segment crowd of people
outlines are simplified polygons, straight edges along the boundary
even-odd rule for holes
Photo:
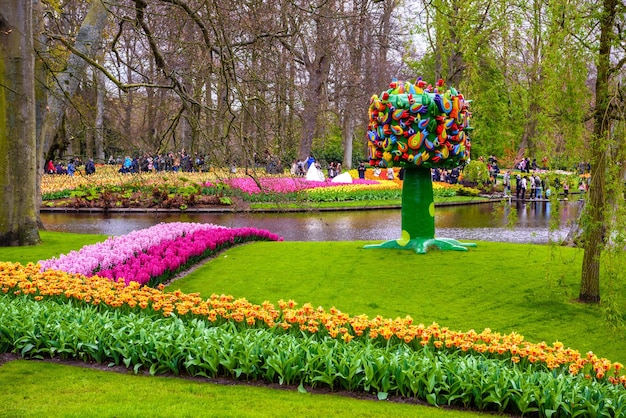
[[[290,172],[291,175],[305,178],[311,166],[314,165],[318,170],[322,170],[321,163],[315,159],[315,157],[311,156],[305,160],[293,160],[291,165]],[[327,177],[331,179],[337,176],[342,173],[342,166],[341,162],[337,161],[332,161],[326,166],[327,173]]]
[[[82,161],[78,158],[74,159],[70,159],[66,166],[63,162],[58,162],[56,163],[52,160],[48,160],[46,164],[45,171],[46,174],[59,175],[63,175],[74,176],[79,168],[79,167],[83,165]],[[96,170],[95,164],[93,158],[90,158],[85,165],[85,174],[88,175],[94,174]]]
[[[116,164],[120,166],[119,171],[121,173],[158,172],[164,171],[183,172],[201,172],[208,171],[208,163],[205,156],[195,152],[193,156],[184,150],[177,152],[170,151],[164,154],[145,154],[142,156],[136,156],[132,158],[127,154],[124,159],[109,157],[108,163],[113,165]]]
[[[568,182],[555,177],[549,185],[547,177],[543,174],[547,164],[547,159],[543,158],[541,169],[537,163],[536,159],[522,158],[514,164],[513,170],[506,170],[502,176],[502,184],[505,197],[514,197],[519,200],[548,199],[553,192],[561,194],[567,199],[570,193]],[[197,153],[191,155],[184,150],[154,155],[146,154],[132,158],[128,155],[123,158],[110,156],[107,164],[118,165],[120,173],[158,172],[163,171],[199,172],[208,171],[208,158]],[[83,164],[80,158],[71,158],[66,166],[61,162],[46,161],[45,173],[74,176]],[[323,176],[321,163],[312,156],[305,160],[293,160],[289,173],[294,176],[307,177],[312,167]],[[462,175],[462,171],[459,167],[450,169],[432,168],[432,181],[457,184]],[[496,185],[501,171],[496,156],[490,155],[486,161],[491,184]],[[264,164],[268,174],[278,174],[284,171],[279,161],[266,151]],[[332,161],[324,167],[330,180],[342,173],[342,164],[338,161]],[[373,176],[390,180],[396,179],[396,173],[392,168],[388,168],[384,176],[380,167],[374,167]],[[92,157],[84,165],[84,174],[89,175],[96,173],[96,167]],[[590,173],[590,164],[582,162],[575,167],[578,174]],[[365,179],[367,168],[365,162],[360,162],[357,169],[359,179]],[[588,188],[588,182],[580,179],[577,190],[583,194]],[[398,179],[403,180],[403,169],[397,173]],[[232,171],[236,172],[235,162]],[[479,161],[485,161],[481,155]],[[259,160],[258,165],[262,164]]]
[[[461,170],[457,167],[450,170],[447,169],[435,168],[431,170],[432,176],[432,180],[438,182],[443,182],[451,184],[458,184],[461,173]]]
[[[197,172],[208,171],[208,159],[203,155],[196,153],[192,156],[184,150],[177,152],[170,152],[163,154],[144,154],[140,156],[134,156],[126,155],[123,159],[121,156],[115,157],[112,154],[107,161],[107,165],[117,165],[120,173],[158,172],[165,171]],[[96,166],[93,158],[89,158],[87,162],[83,164],[82,159],[78,158],[70,158],[66,166],[62,161],[55,162],[51,160],[46,161],[45,174],[60,174],[72,176],[76,174],[77,170],[84,165],[84,173],[88,175],[96,173]]]
[[[512,170],[506,170],[502,176],[502,184],[504,193],[504,197],[513,197],[513,190],[516,199],[521,200],[527,200],[548,199],[552,193],[557,193],[563,195],[564,199],[568,199],[570,195],[570,185],[567,180],[545,174],[548,170],[547,166],[548,160],[544,157],[541,162],[541,168],[538,164],[536,159],[530,159],[526,157],[515,162]],[[486,162],[491,185],[497,185],[500,172],[496,156],[488,156],[488,158]],[[575,168],[579,175],[589,173],[591,168],[589,163],[580,162]],[[588,180],[580,179],[578,183],[578,192],[583,193],[587,191],[589,186]],[[479,161],[484,161],[483,157],[479,157]],[[513,170],[517,170],[514,175]],[[553,180],[548,180],[549,176]]]

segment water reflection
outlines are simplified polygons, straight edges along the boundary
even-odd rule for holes
[[[329,241],[384,240],[400,238],[401,228],[401,209],[378,210],[299,213],[120,213],[107,214],[63,213],[41,213],[42,221],[48,230],[55,231],[105,234],[113,237],[126,234],[134,230],[146,228],[161,222],[195,222],[212,223],[234,228],[243,227],[254,227],[268,230],[282,236],[288,241]],[[435,214],[437,236],[454,238],[462,240],[477,240],[507,242],[543,243],[564,238],[568,234],[570,222],[577,217],[580,207],[580,202],[561,202],[556,209],[552,207],[550,202],[530,202],[496,203],[441,207],[437,207]],[[559,221],[559,227],[550,232],[550,220]]]

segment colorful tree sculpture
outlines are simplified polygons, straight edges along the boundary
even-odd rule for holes
[[[464,243],[448,238],[435,238],[434,203],[431,168],[453,168],[468,162],[470,154],[470,140],[467,133],[471,130],[468,103],[453,87],[445,89],[441,79],[434,88],[419,78],[415,84],[393,80],[390,84],[390,88],[379,96],[372,96],[369,109],[368,141],[370,156],[370,165],[382,167],[404,167],[404,174],[402,196],[402,235],[400,239],[365,246],[371,248],[413,249],[418,253],[426,253],[429,248],[434,247],[444,250],[454,250],[467,251],[467,247],[474,247],[474,243]]]

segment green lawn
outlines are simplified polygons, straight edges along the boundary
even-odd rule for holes
[[[187,276],[169,285],[168,290],[180,289],[185,292],[199,292],[206,297],[213,293],[244,297],[254,303],[292,299],[301,305],[306,302],[328,309],[333,306],[351,315],[366,314],[371,317],[378,315],[394,318],[409,315],[417,322],[427,324],[435,322],[455,330],[465,331],[473,329],[479,332],[486,328],[503,333],[518,332],[533,342],[561,342],[582,352],[590,351],[614,361],[626,362],[626,339],[605,323],[602,306],[581,304],[575,301],[579,291],[582,251],[558,246],[480,242],[467,252],[432,252],[426,255],[418,255],[410,251],[373,249],[364,249],[365,242],[258,242],[234,248],[222,254]],[[616,291],[621,310],[626,311],[626,298],[622,292]]]
[[[561,342],[582,352],[590,350],[613,361],[626,362],[626,341],[623,331],[610,326],[604,318],[605,305],[590,306],[577,303],[582,254],[579,250],[555,246],[480,242],[468,252],[431,252],[425,256],[398,250],[364,249],[365,242],[256,242],[237,247],[220,254],[184,278],[169,284],[168,290],[181,289],[186,292],[199,292],[204,296],[223,293],[257,302],[293,299],[301,305],[306,302],[328,309],[333,306],[352,315],[412,316],[416,322],[427,324],[435,322],[455,330],[481,330],[487,327],[502,333],[518,332],[531,341]],[[176,378],[135,376],[32,361],[13,361],[0,366],[0,416],[212,416],[229,417],[297,416],[332,417],[363,416],[434,417],[473,416],[478,414],[382,401],[360,400],[332,395],[321,395],[261,387],[217,385],[199,381]],[[0,259],[25,263],[58,255],[105,238],[101,236],[42,232],[43,245],[24,248],[0,248]],[[617,279],[611,280],[612,291],[607,290],[608,280],[603,276],[603,293],[622,312],[626,311],[626,295]],[[624,259],[611,259],[611,266],[619,271]]]

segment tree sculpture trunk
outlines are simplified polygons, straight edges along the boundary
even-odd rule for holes
[[[37,220],[36,143],[35,96],[34,78],[35,64],[32,31],[32,1],[0,0],[0,186],[0,246],[34,245],[40,242]]]
[[[434,199],[430,169],[422,167],[411,167],[405,169],[402,193],[402,213],[401,217],[402,235],[400,239],[388,241],[380,244],[367,245],[366,248],[382,248],[411,249],[420,254],[426,253],[429,248],[433,247],[443,250],[467,251],[467,247],[476,247],[475,243],[462,243],[456,240],[448,238],[435,238]]]

